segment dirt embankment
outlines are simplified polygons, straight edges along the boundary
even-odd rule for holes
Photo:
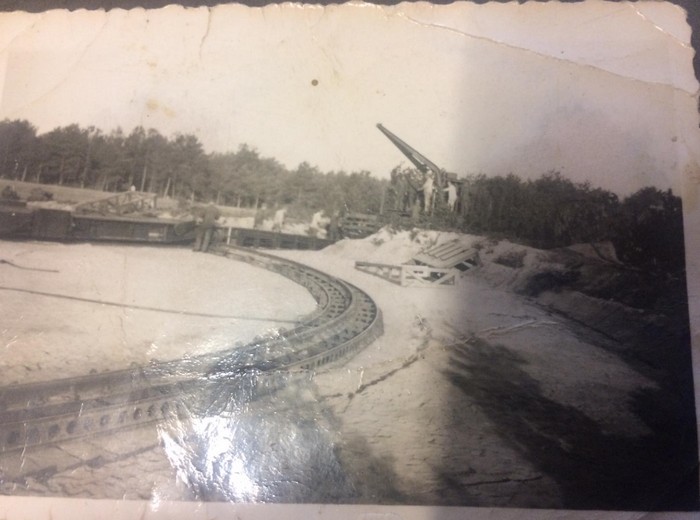
[[[604,345],[635,367],[658,380],[670,374],[676,379],[690,377],[690,339],[686,284],[684,275],[651,273],[629,268],[618,261],[610,248],[576,247],[547,251],[538,250],[513,244],[486,241],[481,244],[483,266],[469,275],[486,280],[488,284],[526,296],[539,305],[566,317],[605,336],[610,340]]]
[[[690,508],[697,507],[697,438],[687,295],[684,276],[643,272],[623,265],[612,255],[603,258],[595,252],[571,249],[540,251],[513,244],[483,241],[481,247],[482,266],[467,275],[495,287],[522,295],[539,307],[567,319],[574,336],[588,337],[592,332],[599,336],[596,345],[620,359],[636,372],[655,382],[656,388],[639,388],[629,394],[630,411],[649,428],[649,434],[633,441],[639,445],[628,453],[622,447],[631,446],[629,438],[621,438],[618,451],[608,449],[617,440],[605,435],[600,436],[600,450],[595,449],[595,435],[587,435],[581,445],[591,448],[598,459],[607,459],[608,468],[614,468],[607,486],[619,496],[617,483],[624,481],[622,468],[636,468],[637,473],[647,473],[645,479],[634,477],[641,484],[642,479],[648,486],[646,508],[678,507],[681,502]],[[674,482],[675,496],[659,496],[662,485],[650,478],[652,474],[663,474],[666,481]],[[559,457],[545,473],[556,476],[558,465],[567,457]],[[491,403],[485,407],[497,421],[509,415],[499,415]],[[487,395],[497,394],[500,377],[493,380]],[[574,501],[564,500],[569,507],[580,507],[578,493]],[[632,463],[637,459],[649,462],[648,469]],[[568,439],[566,431],[556,435],[559,440]],[[564,490],[568,479],[556,478]],[[620,507],[621,503],[611,500],[607,507]],[[641,503],[635,497],[628,505],[637,506]],[[584,478],[572,482],[579,489]],[[600,496],[599,490],[591,489],[591,496]],[[585,422],[573,421],[579,430]],[[577,473],[569,467],[565,474]],[[551,409],[547,415],[558,416]],[[527,406],[519,409],[526,415]],[[475,346],[466,349],[473,354]],[[511,388],[506,394],[514,395]]]
[[[689,318],[685,277],[681,275],[650,273],[628,269],[623,266],[581,256],[572,258],[553,252],[552,257],[559,260],[558,267],[565,275],[543,290],[538,285],[543,275],[549,275],[551,267],[531,277],[522,291],[539,303],[612,339],[605,346],[613,351],[636,369],[651,377],[666,387],[671,387],[692,399],[693,391],[691,368]]]

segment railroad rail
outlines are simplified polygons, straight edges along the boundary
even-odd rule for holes
[[[243,345],[235,344],[224,351],[127,369],[37,383],[0,387],[0,456],[34,448],[97,435],[114,434],[122,430],[177,417],[221,412],[222,395],[267,393],[275,390],[295,376],[306,375],[322,366],[341,363],[383,333],[382,313],[369,296],[353,285],[301,264],[251,249],[228,246],[219,248],[214,252],[234,260],[246,262],[286,277],[307,289],[317,302],[315,311],[301,319],[293,328],[278,331]]]

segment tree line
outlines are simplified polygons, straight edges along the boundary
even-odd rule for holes
[[[34,126],[25,120],[0,121],[0,178],[114,191],[126,190],[133,186],[138,190],[198,202],[213,201],[219,204],[251,208],[288,206],[302,217],[322,209],[328,213],[349,211],[376,214],[398,209],[396,178],[409,176],[418,187],[421,172],[405,171],[393,176],[391,183],[371,176],[369,172],[324,172],[305,162],[290,170],[273,158],[262,157],[253,147],[242,145],[235,152],[207,153],[196,136],[182,133],[166,138],[156,130],[137,127],[127,134],[119,129],[106,133],[93,127],[83,128],[74,124],[39,134]],[[684,250],[681,200],[671,192],[648,187],[621,199],[614,193],[583,183],[575,183],[554,171],[533,180],[523,180],[515,175],[499,176],[472,175],[458,180],[459,200],[455,211],[448,211],[444,196],[438,196],[431,216],[420,215],[420,222],[395,219],[395,223],[420,224],[438,228],[503,237],[540,248],[561,247],[576,243],[612,241],[621,261],[637,266],[676,271],[684,269]]]
[[[416,213],[416,209],[423,206],[422,195],[419,188],[423,174],[416,170],[397,167],[392,174],[392,181],[387,191],[385,206],[397,213],[412,213],[412,222],[436,228],[456,229],[468,233],[505,238],[541,249],[549,249],[581,243],[612,242],[621,261],[640,268],[676,272],[684,270],[684,237],[681,199],[668,190],[646,187],[622,199],[616,194],[601,188],[594,188],[588,183],[576,183],[553,171],[532,180],[525,180],[515,175],[499,176],[472,175],[458,180],[460,198],[454,209],[450,211],[445,193],[437,193],[430,215]]]
[[[135,128],[128,134],[119,129],[106,133],[94,127],[83,128],[76,124],[60,127],[42,134],[26,120],[5,120],[0,122],[0,178],[94,189],[105,191],[124,191],[133,186],[138,190],[172,198],[250,208],[288,206],[323,209],[329,212],[345,210],[375,213],[380,211],[382,195],[386,182],[372,177],[369,172],[324,172],[305,162],[290,170],[274,159],[263,157],[255,149],[243,144],[236,152],[206,153],[198,138],[190,134],[178,134],[167,138],[154,129]]]
[[[471,233],[500,235],[538,248],[547,249],[581,243],[612,242],[619,259],[625,263],[642,268],[670,272],[682,271],[685,265],[683,220],[681,198],[669,191],[647,186],[623,198],[607,190],[592,187],[589,183],[575,183],[556,172],[551,172],[533,180],[524,180],[513,175],[495,177],[473,176],[465,179],[462,187],[460,210],[458,216],[449,216],[460,229]]]

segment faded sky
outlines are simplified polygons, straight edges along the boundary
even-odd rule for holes
[[[195,133],[209,151],[235,150],[244,142],[293,169],[304,160],[324,170],[367,171],[382,177],[405,158],[374,127],[379,121],[442,167],[460,174],[518,174],[529,178],[551,170],[624,193],[650,183],[679,191],[683,169],[699,151],[694,95],[698,86],[692,70],[690,35],[682,10],[673,4],[643,3],[592,3],[580,4],[403,5],[396,7],[350,5],[330,7],[271,6],[260,9],[235,6],[183,10],[177,6],[155,11],[14,13],[0,15],[0,118],[26,118],[44,131],[66,124],[94,125],[107,131],[120,126],[127,132],[139,124],[165,133]]]

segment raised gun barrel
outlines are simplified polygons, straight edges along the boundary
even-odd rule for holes
[[[426,157],[398,137],[386,128],[380,122],[376,126],[411,162],[417,169],[423,173],[433,172],[435,176],[435,181],[438,188],[443,188],[445,181],[445,172]]]

